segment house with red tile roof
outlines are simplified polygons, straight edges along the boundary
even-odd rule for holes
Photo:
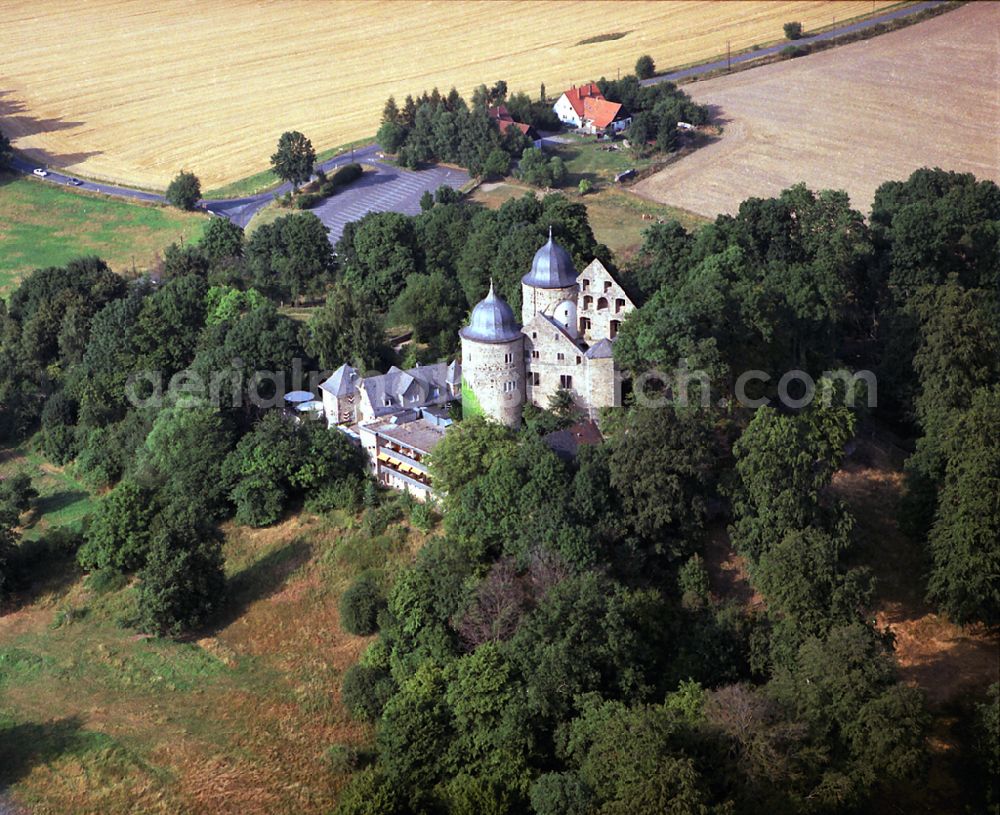
[[[632,123],[632,119],[618,102],[609,102],[595,82],[589,82],[585,85],[575,86],[563,92],[552,108],[561,123],[576,127],[591,133],[603,133],[610,130],[616,133],[626,128]]]
[[[534,128],[527,124],[515,121],[512,117],[507,108],[503,105],[488,108],[488,114],[490,118],[497,122],[501,134],[505,134],[511,128],[517,129],[531,140],[535,147],[541,147],[541,141]]]
[[[579,87],[575,86],[563,93],[552,108],[559,119],[565,124],[591,133],[618,132],[627,128],[631,122],[631,118],[624,110],[621,104],[606,100],[596,83],[588,83]]]

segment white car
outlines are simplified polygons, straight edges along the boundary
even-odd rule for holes
[[[43,168],[36,168],[32,171],[34,175],[43,178],[49,175],[48,171]]]

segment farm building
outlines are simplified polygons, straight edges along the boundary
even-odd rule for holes
[[[579,87],[574,86],[561,94],[553,107],[553,111],[564,124],[595,134],[610,132],[619,132],[627,128],[631,123],[631,118],[623,108],[621,104],[608,101],[595,83],[588,83]]]
[[[501,133],[505,134],[509,129],[513,128],[518,130],[530,139],[534,147],[541,148],[542,144],[542,140],[532,126],[525,123],[518,122],[513,119],[505,105],[503,105],[488,108],[488,115],[497,123]]]

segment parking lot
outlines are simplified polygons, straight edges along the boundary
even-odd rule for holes
[[[420,212],[420,199],[425,191],[433,192],[443,185],[458,189],[469,181],[468,173],[460,169],[438,166],[418,171],[410,171],[372,160],[363,161],[366,171],[363,177],[311,210],[328,227],[331,243],[335,243],[340,237],[346,224],[360,219],[369,212],[394,211],[413,216]]]

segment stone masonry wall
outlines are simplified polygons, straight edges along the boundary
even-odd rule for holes
[[[463,379],[474,391],[484,414],[508,426],[516,428],[521,424],[522,407],[525,397],[524,349],[522,336],[507,343],[484,343],[462,339],[462,369]]]
[[[580,288],[580,296],[578,302],[578,318],[580,322],[580,334],[590,344],[604,338],[613,339],[626,315],[634,309],[634,305],[624,290],[615,280],[599,260],[595,259],[580,274],[578,281]]]

